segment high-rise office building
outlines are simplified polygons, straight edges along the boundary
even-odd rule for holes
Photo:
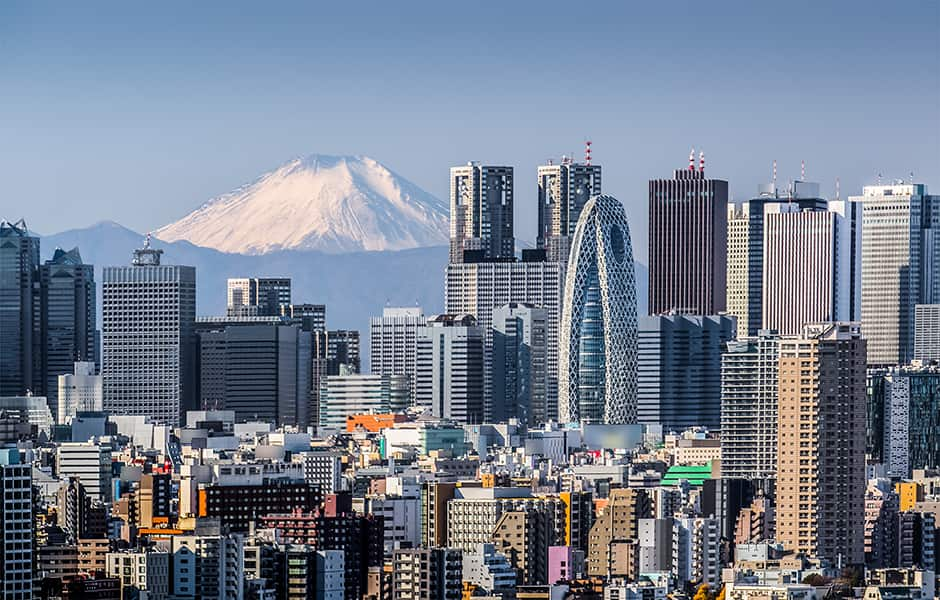
[[[57,424],[66,424],[71,422],[78,412],[95,412],[103,410],[103,378],[95,373],[95,362],[74,362],[72,374],[58,375],[58,397],[56,419]]]
[[[467,256],[473,256],[475,260],[489,260],[512,259],[515,254],[515,243],[513,231],[513,168],[504,166],[486,166],[471,162],[464,166],[454,167],[450,169],[450,263],[463,263]]]
[[[32,507],[32,466],[20,460],[19,450],[13,448],[0,449],[0,529],[4,533],[0,538],[0,548],[3,559],[3,565],[0,569],[0,596],[6,600],[28,600],[32,599],[33,575],[33,557],[34,549]]]
[[[777,477],[776,482],[776,538],[789,549],[847,564],[863,563],[865,508],[866,471],[865,463],[866,345],[857,324],[847,323],[807,324],[799,337],[781,339],[779,348]]]
[[[497,422],[502,422],[514,417],[524,424],[535,425],[546,423],[548,414],[546,399],[548,381],[546,368],[547,340],[547,315],[545,310],[529,304],[512,302],[498,308],[493,313],[492,377],[493,387],[493,419]]]
[[[764,239],[765,207],[770,204],[783,203],[794,205],[802,210],[826,210],[827,201],[819,197],[819,184],[795,180],[789,184],[785,192],[778,190],[775,183],[760,185],[757,196],[738,205],[728,204],[726,311],[738,318],[738,337],[757,336],[762,327],[763,300]]]
[[[296,304],[282,305],[280,313],[282,317],[287,318],[290,324],[300,326],[304,331],[315,332],[322,332],[326,330],[326,305],[322,304],[306,304]]]
[[[372,317],[370,321],[370,369],[372,373],[384,375],[403,375],[409,378],[410,395],[413,402],[415,391],[415,377],[418,328],[426,325],[427,320],[420,307],[401,307],[397,308],[385,307],[381,317]]]
[[[546,419],[557,420],[558,336],[565,274],[564,263],[546,262],[541,251],[524,251],[522,261],[482,262],[452,264],[447,267],[445,297],[445,309],[448,314],[469,314],[474,316],[478,325],[484,333],[484,413],[487,421],[492,422],[495,409],[491,378],[492,374],[493,310],[510,302],[531,304],[546,310],[546,336],[548,349],[546,355],[548,385],[545,404]]]
[[[601,194],[601,165],[596,165],[575,163],[569,159],[563,159],[560,164],[551,164],[538,167],[538,231],[537,246],[545,251],[547,260],[554,262],[567,262],[570,248],[570,239],[574,234],[578,219],[584,206],[591,197]]]
[[[45,262],[40,268],[42,295],[43,368],[46,374],[45,393],[48,398],[57,398],[58,380],[59,375],[72,373],[74,363],[80,361],[98,363],[96,336],[96,295],[93,265],[83,263],[78,247],[68,251],[56,248],[52,259]]]
[[[271,324],[224,326],[208,330],[200,323],[198,338],[199,358],[198,397],[202,410],[233,410],[237,421],[261,420],[283,426],[289,425],[304,428],[308,423],[311,388],[312,334],[295,326]]]
[[[360,353],[360,335],[358,330],[330,330],[326,334],[327,375],[339,375],[344,367],[352,373],[360,373],[361,368]]]
[[[401,375],[357,374],[344,372],[339,375],[331,375],[324,378],[321,383],[319,399],[320,414],[317,426],[335,428],[345,431],[347,417],[358,414],[386,414],[392,412],[402,412],[409,404],[409,386],[407,378]]]
[[[863,335],[868,342],[868,366],[891,366],[908,363],[913,356],[915,308],[917,304],[940,303],[940,196],[928,196],[926,184],[898,184],[865,186],[861,196],[850,197],[850,201],[862,205],[861,282],[861,318]]]
[[[762,300],[762,328],[778,331],[782,335],[798,335],[805,323],[857,320],[858,302],[858,204],[832,200],[823,210],[801,208],[798,203],[769,203],[764,205],[764,230]]]
[[[777,443],[778,348],[779,337],[775,332],[764,330],[756,337],[729,341],[721,359],[721,473],[723,478],[767,481],[775,478],[777,463],[776,453]]]
[[[227,316],[281,316],[283,308],[291,305],[291,278],[229,278],[227,282]]]
[[[728,181],[705,178],[703,157],[698,171],[692,159],[687,170],[676,170],[672,179],[650,180],[649,185],[649,314],[658,314],[674,311],[692,314],[717,314],[725,310],[726,281]]]
[[[869,378],[878,377],[881,381],[881,401],[878,407],[880,424],[877,430],[881,438],[876,446],[882,448],[881,457],[890,478],[909,478],[914,469],[934,469],[940,467],[940,366],[905,366],[869,373]],[[869,409],[875,408],[871,405],[872,397],[869,397]],[[870,384],[869,394],[876,390]]]
[[[142,249],[135,250],[132,266],[105,267],[103,274],[102,341],[102,373],[104,388],[104,410],[115,415],[145,415],[162,424],[178,425],[183,411],[195,408],[195,336],[194,331],[196,284],[194,267],[161,264],[162,250],[150,248],[149,238]]]
[[[636,412],[638,422],[646,424],[662,424],[664,431],[681,431],[689,427],[704,426],[714,431],[720,427],[721,387],[721,354],[725,344],[736,335],[735,317],[720,315],[699,316],[668,314],[644,316],[638,319]]]
[[[416,405],[429,409],[434,417],[454,420],[465,423],[482,423],[484,416],[483,404],[484,338],[483,329],[477,325],[476,319],[470,315],[456,316],[444,314],[429,318],[426,326],[419,328],[416,365]]]
[[[559,377],[558,412],[560,420],[617,423],[636,423],[637,338],[636,291],[633,254],[629,226],[622,204],[611,196],[595,196],[584,206],[571,242],[571,254],[565,278],[563,307],[559,339]]]
[[[29,390],[42,396],[44,382],[41,363],[41,304],[39,262],[39,238],[28,231],[25,221],[21,220],[14,223],[0,220],[0,396],[22,396]]]
[[[915,326],[913,359],[925,362],[940,361],[940,303],[936,304],[918,304],[915,308]]]

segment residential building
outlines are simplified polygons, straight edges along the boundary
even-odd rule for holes
[[[536,426],[547,421],[545,411],[548,383],[546,358],[547,352],[547,312],[530,304],[512,302],[498,308],[493,313],[492,352],[493,420],[500,423],[514,418],[525,424]]]
[[[558,353],[559,373],[559,420],[567,422],[635,423],[637,416],[636,398],[637,388],[637,325],[634,262],[629,227],[622,204],[611,196],[595,196],[589,200],[582,211],[571,243],[572,247],[566,274]]]
[[[411,307],[397,308],[385,307],[381,317],[372,317],[370,321],[370,369],[372,373],[383,375],[403,375],[408,377],[410,392],[410,404],[414,402],[416,391],[416,365],[418,328],[426,326],[427,320],[420,307]]]
[[[702,315],[718,314],[725,310],[727,247],[727,223],[728,181],[705,178],[703,157],[698,171],[694,169],[694,155],[687,170],[676,169],[672,179],[650,180],[649,185],[649,314],[660,314],[672,311]]]
[[[475,318],[469,315],[454,316],[445,314],[429,318],[427,325],[418,329],[416,400],[416,405],[430,409],[433,417],[451,419],[464,423],[480,423],[484,421],[483,374],[484,370],[483,349],[484,329],[479,327]]]
[[[103,410],[103,378],[95,373],[95,363],[88,361],[73,362],[73,373],[60,375],[57,379],[58,406],[56,413],[56,424],[69,424],[78,412],[99,412]]]
[[[119,578],[122,597],[132,597],[145,594],[147,598],[155,600],[167,600],[171,592],[170,554],[164,550],[149,549],[151,550],[110,552],[106,556],[108,576]],[[174,586],[187,582],[173,582]]]
[[[570,249],[570,239],[573,235],[582,210],[590,198],[601,194],[601,165],[577,163],[567,158],[558,163],[538,166],[538,228],[537,247],[544,250],[548,261],[553,262],[567,262]]]
[[[886,185],[863,186],[862,196],[852,196],[849,200],[862,206],[861,313],[862,331],[868,345],[868,363],[870,367],[907,364],[914,355],[915,305],[940,303],[940,196],[928,196],[926,184],[893,183]]]
[[[715,590],[721,581],[722,564],[720,558],[721,543],[720,524],[716,518],[686,518],[674,518],[672,547],[673,551],[672,574],[679,582],[689,582],[695,587],[705,582]]]
[[[761,330],[757,336],[728,341],[721,357],[721,473],[723,478],[769,481],[775,477],[777,465],[777,406],[779,361],[778,354],[779,336],[773,331]]]
[[[636,488],[620,488],[611,490],[607,505],[597,516],[590,532],[586,563],[588,576],[637,578],[639,557],[637,543],[640,521],[651,517],[653,509],[651,497],[647,490]]]
[[[458,549],[436,548],[404,549],[395,551],[392,565],[393,579],[392,596],[393,600],[411,600],[419,598],[429,600],[456,600],[462,598],[462,554]]]
[[[184,411],[195,408],[195,295],[195,271],[193,267],[161,264],[162,250],[152,249],[148,238],[143,248],[135,250],[132,266],[105,267],[103,272],[102,343],[102,370],[105,412],[117,415],[142,415],[150,417],[155,423],[177,426]]]
[[[513,259],[515,252],[515,241],[513,233],[513,168],[503,166],[486,166],[471,162],[464,166],[453,167],[450,171],[450,264],[465,262],[468,255],[488,260]]]
[[[111,446],[101,442],[91,440],[87,442],[69,442],[61,443],[57,449],[57,473],[63,477],[76,477],[90,498],[105,503],[109,503],[113,500],[112,495],[112,473]]]
[[[302,481],[294,481],[287,479],[265,479],[261,484],[220,485],[215,484],[203,486],[198,490],[198,500],[199,512],[197,516],[217,518],[223,526],[234,532],[247,532],[252,523],[267,515],[274,514],[288,514],[297,509],[310,513],[318,507],[323,498],[318,486]]]
[[[345,571],[344,560],[344,552],[340,550],[318,550],[315,555],[315,576],[313,590],[315,600],[343,600],[345,592],[344,585],[344,575]]]
[[[495,546],[491,543],[481,543],[476,552],[463,552],[462,563],[462,580],[491,593],[496,593],[513,589],[517,585],[516,572],[510,564],[506,556],[496,551]]]
[[[866,343],[857,324],[844,323],[807,324],[799,337],[781,339],[779,353],[779,376],[777,469],[776,490],[776,537],[789,549],[832,560],[842,560],[847,564],[858,564],[863,561],[866,475],[865,466]]]
[[[175,587],[178,583],[189,583],[185,581],[192,574],[193,585],[186,585],[184,589],[174,589],[174,600],[187,597],[200,599],[213,598],[239,600],[243,599],[244,556],[242,536],[212,532],[200,532],[198,523],[196,533],[192,535],[171,536],[169,547],[172,557],[171,566],[172,570],[170,578]],[[192,559],[195,569],[188,567]]]
[[[698,316],[671,313],[639,317],[638,321],[637,362],[637,421],[646,424],[661,424],[664,431],[681,431],[690,427],[703,426],[715,431],[720,427],[721,405],[721,355],[726,343],[734,338],[736,330],[734,317],[720,315]]]

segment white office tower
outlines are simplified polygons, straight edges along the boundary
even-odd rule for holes
[[[91,412],[103,410],[103,380],[101,376],[95,374],[95,362],[75,362],[74,367],[74,374],[58,375],[58,401],[57,424],[69,424],[78,412]]]
[[[372,317],[370,321],[370,368],[372,373],[383,375],[403,375],[409,377],[410,401],[414,402],[415,386],[415,368],[418,328],[426,325],[427,320],[420,307],[388,307],[383,309],[382,317]]]
[[[4,563],[0,571],[0,596],[5,600],[28,600],[32,598],[33,572],[32,466],[21,462],[18,449],[13,448],[0,449],[0,534],[0,548]]]
[[[102,367],[104,411],[114,415],[146,415],[161,424],[178,426],[183,411],[195,408],[195,336],[194,331],[196,284],[194,267],[160,264],[162,250],[151,249],[148,239],[143,248],[135,251],[132,266],[105,267],[103,272]]]
[[[567,262],[570,248],[570,239],[573,235],[579,217],[585,205],[591,197],[601,194],[601,165],[574,163],[570,158],[563,158],[561,164],[551,164],[538,167],[538,188],[539,192],[538,233],[537,246],[545,251],[546,259],[553,262]]]
[[[459,263],[468,260],[489,260],[512,259],[515,253],[515,243],[513,231],[513,168],[504,166],[485,166],[473,161],[464,166],[454,167],[450,170],[450,263]]]
[[[407,378],[401,375],[356,374],[343,367],[340,375],[328,376],[321,382],[319,404],[319,426],[345,430],[347,417],[358,414],[387,414],[391,412],[402,413],[409,404],[409,386]]]
[[[57,472],[61,478],[73,477],[77,478],[91,498],[107,504],[112,501],[112,473],[111,446],[91,440],[87,442],[67,442],[60,444],[57,450]]]
[[[726,312],[737,317],[737,337],[744,337],[748,336],[749,320],[749,268],[750,216],[752,208],[750,203],[746,202],[740,205],[729,204],[727,218],[727,261],[726,290]]]
[[[915,310],[914,360],[926,362],[940,361],[940,304],[917,304]]]
[[[484,332],[472,315],[453,316],[444,314],[429,318],[427,325],[419,330],[417,364],[417,405],[429,410],[434,417],[455,420],[462,423],[482,423],[484,414],[483,395],[483,344]]]
[[[728,342],[721,359],[721,477],[725,478],[764,481],[774,479],[776,475],[778,367],[778,351],[779,337],[774,332],[763,330],[757,337]]]
[[[612,196],[595,196],[584,206],[573,237],[564,288],[564,302],[559,341],[559,395],[558,399],[559,419],[564,422],[636,423],[637,417],[637,325],[635,273],[629,225],[622,204]]]
[[[839,201],[830,201],[826,210],[805,209],[795,202],[766,203],[764,208],[763,273],[762,293],[763,297],[762,329],[777,330],[782,335],[798,335],[806,323],[857,320],[858,302],[858,251],[859,241],[856,204]]]
[[[513,302],[530,304],[545,310],[547,347],[546,360],[547,383],[546,402],[546,420],[557,420],[558,340],[565,272],[564,263],[543,261],[540,256],[524,252],[522,261],[484,262],[451,264],[447,267],[445,297],[445,311],[449,314],[472,314],[484,334],[484,414],[487,422],[492,422],[495,413],[491,379],[492,375],[493,311],[499,307]]]
[[[906,364],[912,359],[914,349],[915,305],[940,303],[940,196],[927,195],[927,185],[895,183],[891,185],[864,186],[862,196],[852,196],[849,200],[862,206],[861,326],[863,337],[868,341],[868,367]]]

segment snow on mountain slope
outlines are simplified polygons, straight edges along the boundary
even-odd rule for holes
[[[231,253],[260,254],[289,249],[335,253],[394,250],[447,244],[449,206],[369,157],[311,155],[293,160],[234,191],[211,200],[185,217],[154,232],[157,237],[166,241],[185,240],[197,245]]]

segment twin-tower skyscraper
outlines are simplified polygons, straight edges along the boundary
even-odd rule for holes
[[[531,398],[530,420],[536,423],[548,420],[623,423],[636,422],[636,289],[630,232],[623,206],[614,198],[601,195],[601,166],[566,160],[538,167],[537,248],[523,250],[521,260],[515,256],[513,167],[470,164],[450,169],[451,222],[450,251],[445,302],[447,313],[472,313],[486,333],[485,358],[491,361],[493,311],[508,303],[528,303],[546,311],[546,366],[542,373],[532,369],[531,373],[546,380],[531,388],[545,391]],[[507,416],[502,406],[513,400],[493,397],[492,364],[485,365],[484,421]]]

